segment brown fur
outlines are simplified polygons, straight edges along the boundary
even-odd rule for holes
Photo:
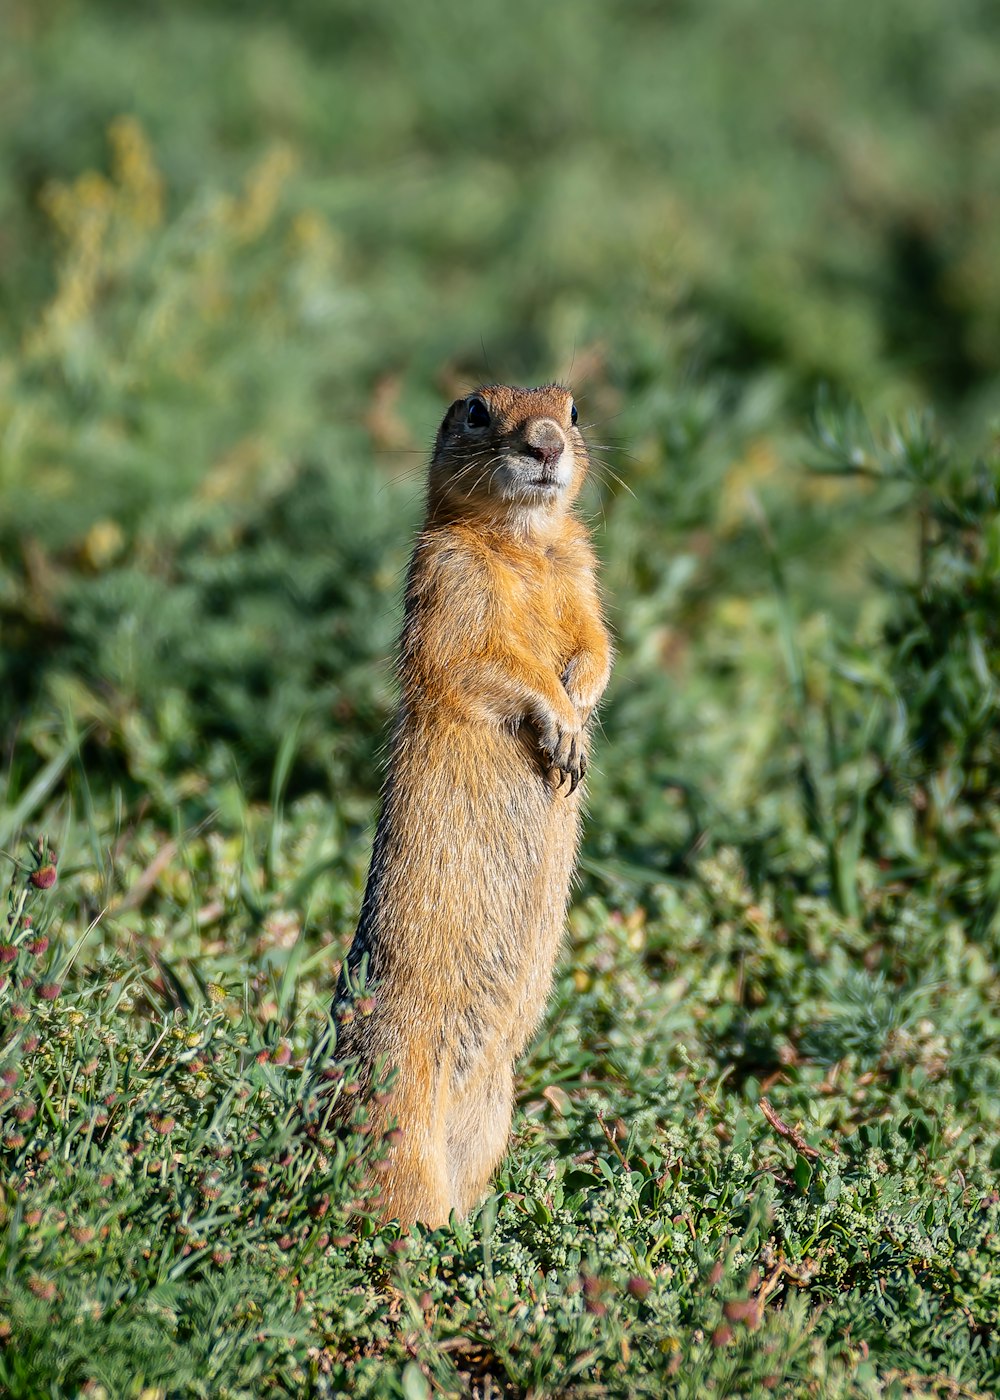
[[[437,1226],[478,1203],[507,1144],[512,1112],[513,1066],[542,1016],[561,937],[576,852],[588,723],[608,680],[610,655],[595,582],[595,561],[585,528],[571,510],[588,467],[585,443],[571,422],[572,396],[559,385],[530,390],[493,385],[452,405],[438,434],[429,480],[427,515],[410,563],[399,669],[401,695],[368,884],[347,967],[355,974],[366,958],[375,1010],[339,1024],[338,1055],[358,1061],[369,1078],[378,1062],[399,1070],[389,1102],[371,1107],[377,1132],[395,1119],[400,1131],[381,1172],[385,1217]],[[473,399],[490,414],[486,427],[467,422]],[[342,978],[337,1007],[342,1013],[346,992]]]

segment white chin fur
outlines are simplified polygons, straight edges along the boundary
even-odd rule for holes
[[[524,456],[513,457],[506,461],[494,479],[494,486],[506,501],[533,506],[541,506],[556,501],[565,491],[572,481],[573,461],[572,451],[565,449],[553,469],[546,469],[536,459]]]

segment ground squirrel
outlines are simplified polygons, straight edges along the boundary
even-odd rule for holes
[[[608,681],[610,657],[587,530],[571,509],[588,467],[587,452],[570,391],[552,384],[541,388],[483,387],[452,404],[440,426],[430,469],[426,517],[409,567],[398,673],[401,693],[367,887],[346,970],[354,977],[364,965],[373,998],[368,1015],[343,1016],[349,986],[342,973],[337,1002],[339,1059],[356,1060],[367,1078],[379,1062],[398,1070],[391,1095],[372,1104],[373,1128],[398,1125],[380,1175],[384,1216],[438,1226],[478,1203],[506,1146],[512,1117],[513,1066],[543,1013],[562,932],[577,843],[589,721]]]

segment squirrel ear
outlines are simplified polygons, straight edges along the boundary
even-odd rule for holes
[[[454,401],[448,409],[442,421],[438,431],[438,440],[442,439],[446,433],[457,411],[465,405],[466,400],[464,398]]]

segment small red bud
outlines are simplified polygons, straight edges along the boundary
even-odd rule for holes
[[[42,866],[30,875],[30,882],[36,889],[47,890],[55,884],[57,876],[56,866],[50,863]]]
[[[731,1300],[725,1303],[723,1309],[724,1316],[729,1322],[742,1323],[751,1331],[756,1330],[760,1324],[761,1316],[761,1307],[758,1301],[752,1299],[747,1301]]]

